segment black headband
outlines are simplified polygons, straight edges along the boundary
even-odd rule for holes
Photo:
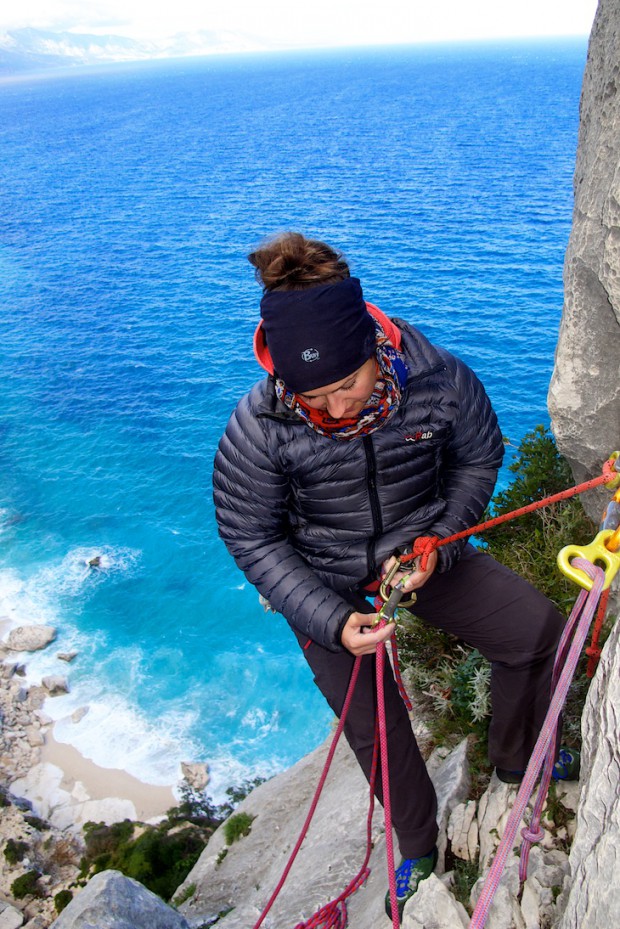
[[[266,342],[276,373],[292,391],[303,392],[332,384],[355,372],[374,353],[376,342],[376,326],[366,307],[360,283],[357,278],[348,278],[335,284],[322,285],[298,291],[269,291],[263,298],[260,305]]]

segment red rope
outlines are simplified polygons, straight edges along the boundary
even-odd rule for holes
[[[568,489],[544,498],[505,514],[495,517],[473,527],[459,532],[442,539],[431,536],[421,536],[415,540],[412,551],[400,556],[401,563],[406,564],[421,555],[421,569],[425,570],[429,552],[445,545],[480,533],[503,523],[557,502],[562,501],[585,491],[610,482],[615,476],[610,458],[603,467],[603,473],[597,477]]]
[[[345,929],[347,922],[346,899],[365,883],[370,871],[368,864],[373,846],[372,835],[372,821],[374,810],[374,797],[377,775],[380,734],[378,721],[377,723],[370,777],[370,799],[367,820],[367,840],[365,858],[359,871],[339,896],[321,908],[306,922],[298,924],[294,929]],[[286,880],[307,833],[325,783],[349,710],[360,669],[361,657],[356,657],[340,719],[332,740],[320,779],[299,837],[278,883],[254,928],[259,929],[281,890]]]
[[[590,646],[584,650],[589,657],[586,673],[588,678],[592,678],[598,665],[602,650],[599,644],[599,640],[607,610],[609,594],[609,588],[602,593],[595,622],[594,622]]]
[[[388,751],[383,681],[383,675],[385,660],[385,642],[378,645],[376,652],[377,700],[377,713],[380,741],[380,751],[382,778],[383,804],[384,809],[386,852],[392,920],[394,929],[399,929],[400,923],[396,892],[396,886],[393,843],[391,805],[389,778]],[[381,625],[385,625],[384,621]]]

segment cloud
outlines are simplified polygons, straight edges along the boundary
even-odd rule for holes
[[[254,35],[269,46],[316,46],[403,43],[502,36],[584,34],[589,32],[596,8],[596,0],[472,0],[466,3],[461,0],[384,0],[372,4],[360,3],[356,0],[313,0],[300,17],[299,7],[289,0],[206,0],[199,4],[192,0],[48,0],[21,0],[0,13],[0,29],[29,26],[43,29],[98,34],[108,33],[145,40],[188,32],[223,30]]]

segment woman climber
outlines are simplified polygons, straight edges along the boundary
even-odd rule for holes
[[[503,441],[494,411],[479,379],[460,359],[429,342],[420,331],[399,318],[390,319],[366,300],[342,255],[324,243],[288,232],[262,244],[249,258],[264,289],[254,345],[257,359],[268,374],[240,401],[219,444],[214,470],[214,492],[219,532],[241,571],[292,627],[319,687],[337,716],[341,711],[356,656],[364,656],[344,732],[365,774],[369,778],[375,733],[375,650],[394,633],[394,624],[373,630],[374,609],[368,599],[390,557],[422,535],[447,536],[477,524],[490,498],[503,456]],[[472,545],[459,541],[432,551],[425,569],[415,568],[403,585],[416,594],[415,615],[477,648],[491,663],[492,720],[489,731],[489,757],[501,779],[517,783],[522,776],[548,708],[553,659],[565,619],[540,592]],[[396,873],[398,911],[436,865],[436,795],[414,737],[408,715],[386,661],[385,694],[392,817],[402,858]],[[375,792],[382,800],[380,777]]]

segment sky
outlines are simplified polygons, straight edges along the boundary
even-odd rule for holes
[[[465,40],[516,36],[589,35],[598,0],[423,0],[310,0],[184,0],[22,0],[12,3],[5,0],[0,5],[0,34],[20,26],[78,33],[119,35],[141,40],[155,40],[183,32],[211,31],[237,33],[251,37],[265,48],[319,47]]]

